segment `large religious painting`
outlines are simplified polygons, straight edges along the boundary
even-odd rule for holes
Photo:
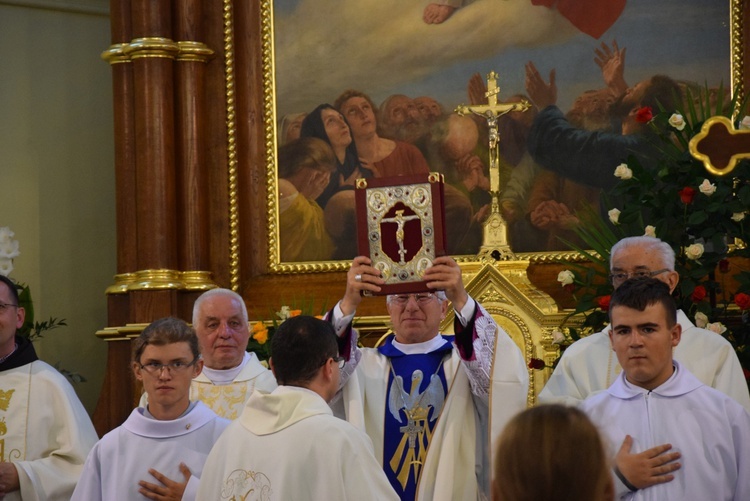
[[[481,0],[458,2],[458,6],[396,0],[273,0],[263,12],[270,34],[265,52],[269,63],[265,81],[268,106],[265,121],[274,138],[269,156],[270,242],[270,270],[305,270],[306,263],[347,263],[356,253],[356,219],[353,188],[357,179],[437,172],[445,177],[446,252],[459,256],[475,256],[482,244],[482,227],[491,202],[487,121],[479,116],[461,116],[453,111],[461,104],[486,104],[487,74],[497,72],[500,104],[529,99],[536,105],[556,104],[572,124],[583,129],[625,133],[620,120],[636,85],[658,74],[673,78],[683,90],[730,88],[740,77],[732,74],[731,21],[740,9],[738,0],[581,0],[573,2],[546,0]],[[533,106],[528,111],[507,113],[498,119],[500,190],[499,201],[511,248],[517,254],[567,251],[562,239],[575,239],[576,211],[587,205],[599,207],[602,192],[594,186],[576,183],[540,167],[526,146],[539,107]],[[601,165],[603,177],[613,174],[616,165]]]

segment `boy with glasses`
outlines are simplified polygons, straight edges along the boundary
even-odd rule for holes
[[[132,369],[137,380],[141,381],[148,398],[148,406],[136,408],[122,425],[106,435],[95,445],[88,458],[72,499],[83,501],[112,501],[148,498],[158,500],[179,499],[188,500],[195,499],[200,475],[205,461],[212,446],[229,423],[199,401],[190,402],[189,395],[191,380],[201,372],[203,364],[195,331],[182,320],[170,317],[154,321],[144,329],[134,344]]]
[[[609,326],[602,331],[576,341],[564,353],[551,377],[539,395],[540,403],[564,403],[575,405],[589,396],[605,390],[613,383],[622,369],[613,353],[608,336]],[[750,395],[737,355],[729,342],[720,335],[708,330],[696,327],[682,310],[677,311],[677,320],[682,330],[682,340],[674,351],[674,358],[705,384],[719,390],[739,402],[746,410],[750,411]],[[667,284],[671,293],[677,287],[680,277],[674,269],[675,255],[670,245],[654,237],[640,236],[624,238],[612,247],[610,257],[610,278],[615,289],[630,277],[651,277]]]
[[[30,340],[15,334],[25,321],[25,309],[19,305],[18,289],[14,281],[0,274],[0,497],[9,500],[23,499],[45,501],[68,500],[77,482],[84,460],[98,438],[87,413],[69,382],[59,371],[39,359]]]
[[[271,367],[280,386],[271,393],[253,392],[241,416],[232,423],[213,448],[207,460],[197,499],[208,501],[223,499],[331,500],[397,500],[396,496],[375,459],[371,441],[364,433],[345,421],[335,417],[327,403],[336,393],[344,360],[339,356],[336,337],[330,324],[310,316],[297,316],[284,321],[278,328],[272,339]]]
[[[328,315],[339,337],[339,350],[347,360],[342,376],[342,392],[334,406],[336,413],[367,432],[375,445],[376,456],[391,484],[402,500],[425,499],[475,499],[489,495],[491,469],[489,445],[511,416],[527,407],[528,374],[520,349],[485,310],[464,289],[459,265],[450,257],[437,257],[422,276],[432,292],[387,296],[387,306],[394,333],[378,348],[357,348],[357,332],[352,327],[353,317],[365,291],[378,292],[385,281],[367,256],[359,256],[354,259],[348,274],[345,295]],[[454,335],[441,335],[438,327],[448,311],[449,300],[455,312]],[[492,408],[488,405],[492,390]]]

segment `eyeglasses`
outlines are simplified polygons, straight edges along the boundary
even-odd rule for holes
[[[415,301],[419,304],[425,304],[437,297],[435,293],[420,293],[418,294],[414,294],[394,295],[390,296],[390,301],[398,305],[403,306],[407,304],[410,298],[414,298]]]
[[[338,365],[339,369],[343,369],[345,365],[346,361],[344,357],[342,356],[338,356],[336,357],[332,357],[335,363],[336,362]]]
[[[140,368],[152,375],[160,375],[163,369],[167,369],[170,374],[183,372],[189,367],[193,366],[197,362],[198,358],[196,358],[191,362],[177,361],[164,364],[153,362],[145,364],[139,364]]]
[[[661,270],[651,271],[641,270],[628,273],[624,272],[613,273],[609,275],[610,280],[613,285],[618,285],[630,278],[644,278],[653,277],[662,273],[672,271],[669,269],[659,269]]]
[[[6,312],[5,311],[9,308],[18,308],[19,306],[14,304],[6,303],[0,303],[0,313]]]

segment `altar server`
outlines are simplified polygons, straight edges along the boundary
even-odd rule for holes
[[[216,288],[203,293],[194,304],[192,322],[199,340],[202,357],[205,365],[202,371],[193,380],[190,391],[191,401],[200,400],[220,416],[229,419],[236,419],[242,411],[247,400],[256,388],[268,392],[272,391],[276,386],[276,382],[270,370],[262,365],[255,354],[246,351],[250,334],[249,330],[247,309],[244,301],[240,295],[230,289]],[[148,395],[144,393],[140,402],[141,408],[148,403]]]
[[[352,321],[363,291],[378,292],[385,281],[367,256],[356,257],[347,275],[347,288],[344,296],[328,315],[339,335],[340,350],[348,361],[342,373],[349,379],[344,383],[340,402],[346,419],[367,432],[375,445],[377,459],[402,500],[451,500],[489,497],[491,475],[489,443],[493,443],[510,417],[527,407],[528,373],[521,350],[496,323],[491,315],[465,292],[458,263],[448,256],[435,258],[423,277],[432,292],[390,295],[386,301],[394,333],[379,348],[357,348],[357,332],[352,327]],[[455,312],[454,335],[441,335],[439,327],[448,310],[449,299]]]
[[[207,459],[198,494],[198,500],[212,501],[225,499],[328,500],[398,500],[374,456],[372,444],[367,435],[345,421],[334,417],[327,403],[338,389],[343,358],[339,356],[336,337],[330,324],[310,316],[299,316],[288,319],[280,325],[272,340],[271,366],[280,386],[270,394],[257,391],[250,397],[240,418],[232,423],[216,444]]]
[[[750,414],[736,401],[701,382],[682,365],[673,359],[673,348],[680,343],[682,327],[677,322],[676,306],[670,294],[669,286],[653,278],[635,278],[624,282],[612,295],[609,312],[611,323],[609,338],[623,371],[607,390],[583,401],[582,407],[608,438],[613,449],[619,447],[615,460],[617,499],[742,501],[750,498]]]
[[[0,497],[7,501],[19,500],[30,501],[68,501],[75,486],[85,459],[98,437],[87,413],[69,382],[57,370],[38,359],[33,346],[28,339],[16,335],[16,331],[24,324],[25,310],[19,304],[18,288],[15,283],[4,275],[0,275]]]
[[[540,403],[561,403],[576,405],[589,396],[605,390],[611,385],[622,370],[611,348],[607,329],[574,342],[563,354],[551,377],[539,395]],[[694,325],[682,310],[677,311],[677,320],[682,330],[681,342],[674,350],[674,358],[703,383],[716,389],[733,398],[750,412],[750,395],[739,360],[731,344],[720,335]],[[670,245],[655,237],[637,236],[622,239],[612,247],[610,259],[611,280],[615,290],[629,277],[653,277],[667,284],[672,291],[677,287],[680,276],[674,269],[675,255]]]
[[[229,423],[200,402],[189,400],[189,391],[192,378],[200,374],[203,366],[195,331],[182,320],[168,317],[153,322],[145,328],[135,342],[132,367],[136,379],[142,382],[149,399],[147,407],[137,407],[122,425],[106,435],[95,445],[88,458],[72,499],[79,501],[108,501],[144,499],[165,500],[177,499],[190,500],[194,499],[205,460],[212,446]]]

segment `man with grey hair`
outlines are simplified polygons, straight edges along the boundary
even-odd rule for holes
[[[550,379],[539,395],[540,403],[558,402],[576,405],[589,396],[606,390],[615,380],[622,369],[610,345],[607,329],[578,340],[566,349]],[[674,358],[705,384],[714,388],[733,398],[750,412],[750,396],[740,363],[731,344],[719,334],[695,326],[680,309],[676,316],[682,330],[682,340],[674,350]],[[615,289],[627,279],[633,277],[653,277],[667,284],[672,293],[679,282],[679,275],[674,269],[675,255],[670,245],[654,237],[641,236],[624,238],[612,247],[610,255],[610,278]]]
[[[250,335],[247,309],[243,297],[230,289],[216,288],[203,293],[194,304],[192,322],[198,337],[204,364],[203,370],[192,382],[190,392],[190,400],[200,400],[220,416],[229,419],[236,419],[241,413],[245,403],[256,388],[268,393],[277,387],[276,380],[270,370],[261,365],[256,355],[246,351]],[[141,400],[141,407],[146,403],[145,393]]]
[[[466,293],[458,264],[450,257],[437,257],[423,275],[430,292],[389,295],[386,301],[393,332],[379,348],[357,348],[357,332],[352,327],[352,320],[364,292],[379,292],[385,281],[367,256],[355,257],[347,276],[346,294],[328,315],[339,337],[339,351],[346,360],[341,379],[342,390],[332,405],[336,413],[367,432],[375,446],[376,455],[390,482],[402,500],[425,499],[478,499],[483,494],[489,498],[490,464],[488,446],[510,417],[525,408],[528,388],[528,372],[520,350],[513,341],[495,322],[491,315]],[[454,336],[441,334],[438,329],[448,310],[448,300],[452,303],[455,315]]]

